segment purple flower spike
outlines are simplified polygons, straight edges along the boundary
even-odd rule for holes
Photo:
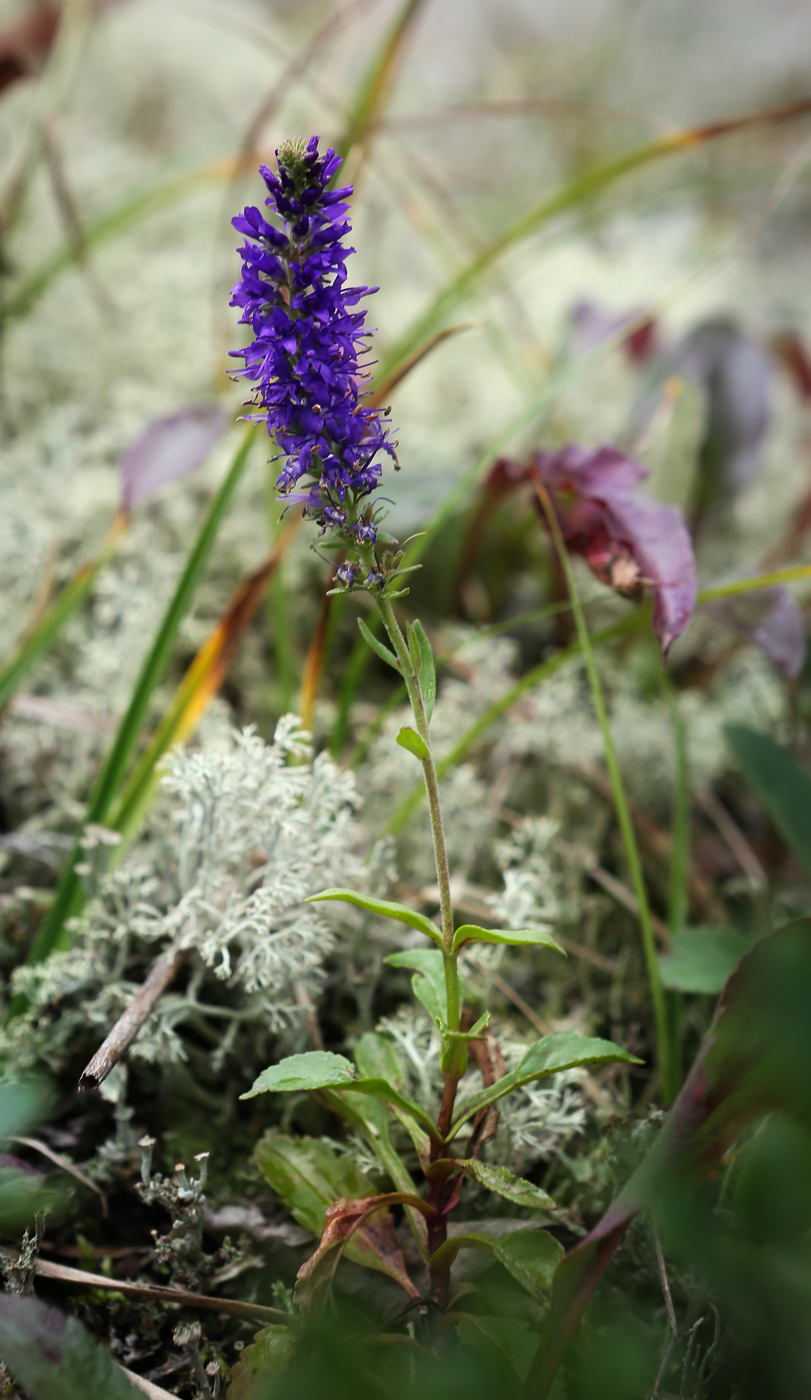
[[[232,223],[247,238],[240,250],[244,273],[232,292],[231,305],[243,308],[241,322],[251,325],[255,339],[246,348],[230,353],[243,358],[246,366],[237,373],[255,383],[254,400],[285,461],[276,481],[283,498],[304,506],[304,513],[350,546],[364,547],[367,571],[376,546],[376,515],[364,499],[380,484],[382,452],[397,462],[387,420],[378,410],[362,405],[360,388],[366,372],[360,361],[369,332],[364,330],[366,312],[351,309],[376,288],[346,286],[346,259],[353,250],[344,244],[351,227],[346,217],[350,187],[331,191],[328,187],[341,162],[332,149],[320,156],[317,136],[307,142],[286,142],[277,150],[278,174],[260,166],[269,194],[266,204],[274,209],[282,228],[266,220],[257,208],[248,207]],[[347,568],[341,578],[349,587],[360,574]]]
[[[693,548],[682,513],[677,507],[660,504],[637,493],[635,489],[647,473],[640,465],[612,446],[590,449],[571,444],[558,451],[539,451],[532,457],[531,469],[551,493],[568,549],[582,556],[597,578],[625,597],[638,598],[649,585],[654,599],[652,620],[665,658],[673,642],[686,630],[695,608],[697,585]]]

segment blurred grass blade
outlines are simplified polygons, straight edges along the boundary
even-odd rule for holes
[[[381,47],[360,84],[356,95],[350,106],[346,129],[336,145],[336,150],[345,160],[353,148],[360,147],[350,175],[338,174],[341,185],[349,178],[357,182],[359,172],[366,153],[365,144],[369,135],[385,106],[403,60],[411,33],[425,0],[405,0]]]
[[[162,679],[182,621],[189,608],[220,526],[229,506],[255,440],[254,425],[246,429],[227,475],[213,499],[152,646],[144,662],[126,711],[98,778],[82,827],[89,823],[105,823],[137,743],[153,692]],[[79,911],[84,901],[82,885],[74,867],[80,851],[77,839],[69,856],[49,911],[37,931],[29,952],[29,962],[40,962],[56,948],[70,946],[64,923]]]
[[[319,686],[326,654],[330,620],[333,606],[337,599],[325,593],[322,601],[318,619],[306,658],[302,680],[298,711],[305,729],[311,730],[315,700]]]
[[[437,295],[425,311],[415,320],[380,363],[378,377],[384,382],[425,341],[436,333],[445,317],[471,294],[482,279],[504,255],[557,216],[575,208],[629,174],[660,159],[702,146],[710,141],[754,126],[769,125],[811,113],[811,98],[783,107],[762,111],[700,127],[685,129],[635,147],[580,174],[556,193],[536,206],[512,224],[476,256]]]
[[[123,535],[129,526],[129,514],[122,510],[117,513],[100,551],[96,557],[82,566],[64,586],[0,668],[0,712],[4,709],[37,661],[50,647],[67,621],[84,602],[97,575],[113,556]]]
[[[107,824],[122,833],[124,840],[115,853],[116,860],[134,836],[151,802],[159,782],[157,766],[165,753],[174,745],[184,742],[196,728],[210,701],[222,686],[248,627],[284,554],[300,523],[298,516],[289,523],[277,546],[264,564],[243,581],[220,620],[196,655],[152,737],[111,809]]]
[[[170,206],[202,187],[227,180],[240,168],[252,169],[259,157],[252,152],[246,158],[217,160],[129,196],[95,218],[88,220],[83,229],[83,249],[84,253],[122,234],[151,213]],[[2,307],[2,317],[8,320],[26,315],[36,303],[62,273],[75,265],[75,250],[67,243],[47,257],[10,292]]]
[[[739,763],[750,787],[763,806],[787,845],[807,871],[811,874],[811,778],[790,753],[766,735],[742,726],[729,725],[723,729],[727,743]]]
[[[673,1080],[671,1049],[664,996],[658,967],[656,943],[651,918],[651,913],[633,824],[629,810],[588,629],[579,596],[571,562],[553,504],[545,487],[537,481],[536,488],[565,578],[602,738],[606,764],[611,784],[616,813],[636,900],[655,1023],[658,1058],[662,1094],[666,1103],[671,1103],[678,1089]]]
[[[671,854],[668,899],[668,924],[671,936],[680,933],[687,923],[689,904],[689,879],[691,864],[691,839],[689,765],[686,731],[676,692],[668,678],[664,676],[663,681],[670,712],[674,744],[674,791],[671,827]]]

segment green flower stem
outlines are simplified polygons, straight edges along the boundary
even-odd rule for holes
[[[453,915],[448,861],[443,826],[435,761],[430,746],[429,727],[418,682],[408,647],[388,597],[382,595],[376,599],[381,616],[399,664],[411,706],[417,731],[428,749],[427,757],[422,760],[440,898],[441,927],[445,951],[444,966],[449,1031],[458,1031],[460,1026],[460,1011],[457,956],[451,952],[453,940]]]
[[[550,531],[566,580],[581,649],[589,680],[597,719],[601,732],[617,817],[638,905],[641,932],[655,1022],[661,1089],[665,1102],[671,1103],[675,1096],[673,1079],[671,1049],[666,1004],[660,977],[650,910],[634,829],[627,802],[592,646],[578,592],[570,559],[551,500],[545,488],[538,483],[536,489],[548,522]]]

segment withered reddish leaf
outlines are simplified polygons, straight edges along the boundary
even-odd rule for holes
[[[757,943],[739,964],[721,994],[713,1022],[694,1065],[655,1144],[599,1224],[565,1256],[556,1272],[550,1309],[525,1393],[538,1400],[546,1398],[564,1353],[600,1277],[635,1214],[655,1203],[660,1189],[674,1174],[689,1179],[706,1172],[754,1120],[781,1107],[811,1120],[811,1089],[806,1067],[811,1059],[811,1018],[807,1015],[811,991],[811,919],[798,920]]]
[[[223,431],[230,417],[224,408],[215,404],[200,404],[153,422],[122,455],[121,464],[123,502],[127,509],[165,484],[183,478],[200,466]]]
[[[760,648],[766,656],[781,673],[792,679],[799,675],[804,663],[806,646],[805,627],[801,611],[789,591],[782,587],[770,587],[716,601],[710,605],[710,611],[720,621]]]
[[[570,444],[557,451],[538,451],[531,460],[537,478],[551,495],[568,550],[582,556],[599,580],[625,596],[638,598],[647,586],[653,593],[653,625],[661,641],[664,656],[689,623],[695,607],[697,584],[692,543],[682,514],[678,507],[660,504],[635,491],[647,474],[644,468],[611,445],[592,449]]]
[[[61,7],[44,4],[34,8],[30,14],[0,32],[0,91],[22,78],[35,73],[41,68],[53,43],[60,20]]]
[[[404,1261],[394,1233],[393,1220],[388,1207],[394,1203],[408,1204],[424,1210],[426,1205],[419,1198],[401,1192],[356,1199],[343,1197],[327,1208],[322,1236],[316,1251],[301,1267],[298,1273],[295,1294],[296,1301],[305,1312],[321,1309],[328,1296],[336,1270],[347,1244],[357,1229],[362,1231],[365,1243],[378,1254],[385,1265],[385,1272],[397,1280],[411,1297],[418,1297],[418,1292],[406,1273]]]

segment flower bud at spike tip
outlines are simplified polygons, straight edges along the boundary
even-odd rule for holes
[[[316,136],[307,141],[287,141],[277,149],[278,174],[260,166],[269,196],[266,201],[278,218],[270,223],[256,207],[248,207],[231,222],[247,239],[239,251],[243,262],[242,277],[232,291],[231,304],[242,308],[241,322],[250,325],[255,339],[245,348],[230,352],[246,362],[238,374],[254,383],[255,420],[265,421],[285,460],[276,482],[283,500],[302,506],[306,515],[344,544],[352,560],[363,558],[363,570],[353,562],[339,570],[339,582],[348,588],[361,581],[375,590],[385,584],[386,570],[376,553],[379,513],[364,499],[380,485],[382,453],[397,461],[385,413],[362,404],[361,391],[367,368],[358,358],[366,350],[365,311],[355,310],[359,301],[376,289],[346,285],[346,259],[353,250],[345,245],[352,227],[346,217],[351,187],[329,189],[341,162],[331,147],[321,156]]]

